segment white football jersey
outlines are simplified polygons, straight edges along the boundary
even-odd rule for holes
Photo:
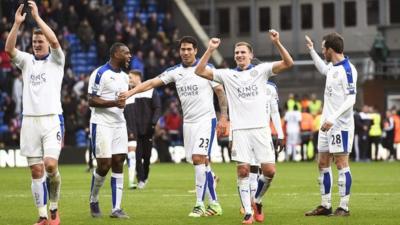
[[[34,55],[17,50],[16,56],[11,61],[22,71],[23,81],[23,115],[34,116],[38,116],[56,114],[62,114],[61,99],[61,88],[64,72],[65,57],[61,48],[54,49],[50,48],[50,54],[46,57],[42,59],[36,59]]]
[[[98,68],[93,71],[90,77],[88,88],[88,94],[98,96],[102,99],[107,100],[116,100],[121,92],[124,92],[128,90],[129,78],[125,72],[121,71],[114,71],[110,65],[107,62],[106,64]],[[125,124],[125,120],[123,112],[124,110],[117,107],[102,108],[100,107],[91,107],[91,117],[90,122],[95,124],[99,124],[110,127],[119,127]]]
[[[272,70],[273,63],[262,63],[255,66],[251,65],[245,70],[241,71],[237,69],[217,69],[213,70],[213,79],[218,82],[224,85],[226,91],[229,108],[232,130],[258,128],[268,126],[270,117],[268,117],[267,112],[265,108],[267,104],[267,86],[266,84],[269,77],[273,75]]]
[[[183,113],[184,121],[185,123],[190,122],[208,121],[211,119],[216,117],[213,101],[213,87],[219,86],[219,84],[197,76],[194,72],[197,61],[194,66],[186,67],[181,64],[179,64],[164,71],[159,77],[165,84],[175,82],[178,95],[180,100]]]
[[[331,64],[333,63],[328,64],[328,70],[326,70],[326,83],[324,97],[324,103],[321,121],[324,121],[336,112],[349,95],[356,95],[356,86],[358,74],[353,64],[352,65],[347,57],[344,60],[335,65]],[[354,127],[353,107],[351,107],[336,119],[335,125],[342,129],[350,129]]]

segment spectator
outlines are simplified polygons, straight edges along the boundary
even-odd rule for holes
[[[301,160],[303,161],[307,159],[308,159],[308,154],[307,149],[308,151],[309,142],[312,141],[313,121],[313,117],[310,113],[308,107],[304,106],[303,108],[302,106],[301,119],[300,125],[301,131],[301,147],[300,145],[301,153]]]
[[[359,113],[361,121],[362,127],[363,128],[359,130],[359,138],[360,156],[360,160],[363,161],[367,161],[371,160],[370,142],[369,137],[369,132],[372,122],[370,114],[369,106],[365,105],[364,105],[361,112]]]
[[[313,93],[312,95],[311,93],[311,98],[309,104],[310,113],[315,116],[322,108],[322,104],[321,100],[317,99],[317,97],[315,93]]]
[[[390,110],[387,110],[385,116],[383,123],[383,133],[382,138],[383,136],[382,145],[383,147],[389,150],[389,155],[388,159],[391,161],[393,161],[395,160],[395,156],[394,141],[394,121],[392,113]]]
[[[288,110],[285,114],[284,119],[286,123],[286,134],[287,132],[286,138],[287,136],[286,143],[286,159],[287,161],[294,160],[297,153],[296,147],[301,143],[300,138],[300,130],[301,114],[299,110],[298,112],[298,108],[297,104],[293,104],[293,110],[289,111]]]
[[[371,157],[373,151],[375,154],[374,160],[376,161],[378,160],[379,152],[379,146],[381,142],[382,131],[381,126],[381,116],[378,111],[376,107],[372,106],[374,107],[371,107],[371,111],[370,115],[372,120],[372,124],[369,131],[370,147]],[[374,148],[371,147],[375,146],[374,147]]]
[[[89,50],[90,46],[93,42],[94,38],[93,30],[89,23],[87,19],[84,19],[80,24],[77,31],[77,34],[81,42],[81,46],[84,52],[86,52]]]
[[[109,53],[108,48],[109,50],[109,47],[106,40],[106,36],[104,34],[100,34],[97,43],[97,48],[98,64],[104,64],[108,59]]]
[[[171,146],[182,145],[181,129],[182,127],[182,117],[178,110],[177,102],[173,100],[170,104],[169,110],[167,112],[164,117],[165,117],[165,128],[169,137],[170,142]]]
[[[22,113],[22,101],[23,89],[23,85],[22,74],[17,72],[16,75],[16,77],[14,81],[12,93],[12,99],[15,103],[15,114],[18,115]]]

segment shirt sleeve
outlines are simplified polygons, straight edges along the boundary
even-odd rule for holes
[[[15,57],[11,59],[12,63],[16,65],[18,68],[22,70],[26,63],[26,62],[29,58],[30,57],[34,57],[30,54],[25,52],[23,52],[17,49]]]
[[[265,63],[258,64],[255,68],[257,71],[263,74],[267,77],[267,79],[272,76],[277,75],[272,72],[273,63],[267,62],[263,62]]]
[[[217,82],[221,84],[225,83],[224,82],[225,71],[227,71],[227,69],[212,69],[213,73],[213,81]]]
[[[103,90],[104,86],[104,79],[101,79],[103,74],[98,73],[99,69],[95,69],[97,70],[93,71],[90,77],[88,87],[88,94],[99,96],[100,96]]]
[[[329,69],[329,66],[325,64],[325,63],[316,52],[313,48],[311,51],[310,49],[310,54],[312,58],[317,69],[321,74],[326,75]]]
[[[58,64],[59,65],[64,66],[65,64],[65,57],[64,53],[61,48],[60,46],[59,48],[55,48],[57,49],[50,48],[50,54],[51,60]]]
[[[175,77],[172,71],[169,71],[168,70],[164,71],[161,75],[160,73],[159,77],[165,85],[176,81]]]

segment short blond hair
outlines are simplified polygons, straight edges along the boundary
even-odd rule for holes
[[[245,42],[241,41],[243,42],[238,42],[235,44],[235,48],[239,46],[245,46],[249,49],[250,53],[253,53],[253,49],[251,45],[252,44],[247,43],[249,42]]]

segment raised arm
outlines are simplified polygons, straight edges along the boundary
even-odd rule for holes
[[[220,39],[218,38],[214,38],[210,39],[208,47],[206,51],[201,58],[195,70],[195,74],[209,80],[213,80],[213,71],[205,66],[207,65],[207,64],[214,50],[218,47],[220,43]]]
[[[294,65],[293,60],[289,53],[286,49],[281,43],[279,37],[279,33],[273,29],[269,31],[269,35],[271,40],[278,50],[282,59],[281,61],[277,61],[273,63],[273,65],[272,70],[273,74],[277,74],[289,69],[290,68]]]
[[[15,15],[15,20],[11,30],[7,38],[5,46],[5,50],[8,55],[10,58],[14,58],[15,57],[17,53],[16,44],[17,36],[19,29],[20,26],[25,19],[26,15],[26,13],[21,14],[24,6],[24,4],[21,4],[18,8]]]
[[[34,19],[48,41],[49,41],[51,48],[55,49],[60,48],[60,45],[57,38],[55,34],[47,24],[43,21],[38,12],[38,9],[36,4],[35,1],[29,0],[28,3],[29,7],[31,8],[31,12],[33,19]]]
[[[155,77],[155,78],[148,80],[138,85],[134,88],[126,92],[121,93],[120,97],[121,96],[125,97],[126,99],[135,94],[144,92],[152,88],[155,88],[164,85],[164,83],[159,77]]]
[[[326,75],[327,71],[328,71],[328,67],[325,63],[316,52],[313,47],[313,43],[310,38],[307,35],[305,36],[307,48],[309,49],[310,53],[311,56],[317,69],[321,74]]]

